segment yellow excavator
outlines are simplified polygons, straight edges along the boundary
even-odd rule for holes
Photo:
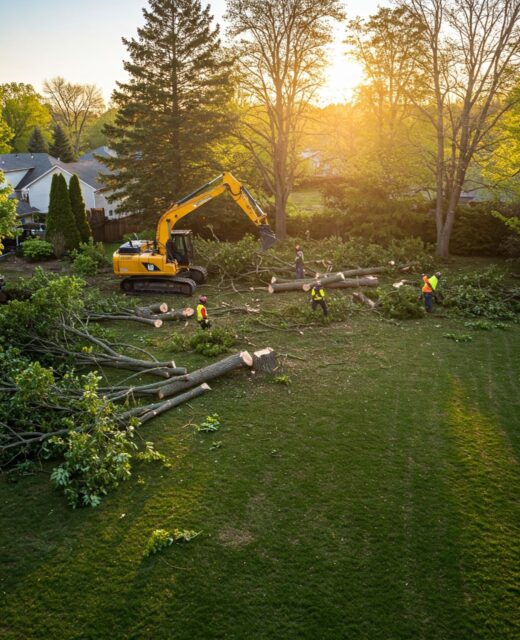
[[[221,194],[227,192],[256,226],[260,235],[261,247],[264,252],[276,242],[276,238],[267,221],[267,217],[245,186],[229,173],[226,172],[175,203],[162,215],[157,224],[155,240],[132,240],[122,245],[113,253],[113,266],[115,275],[123,277],[121,284],[122,290],[129,293],[167,293],[192,295],[198,285],[207,281],[207,270],[203,267],[194,265],[193,237],[191,231],[173,229],[179,220]]]

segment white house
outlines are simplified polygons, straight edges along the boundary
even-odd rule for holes
[[[104,210],[106,218],[113,219],[124,216],[115,212],[118,202],[109,203],[107,199],[109,194],[103,190],[104,186],[99,177],[103,173],[107,172],[106,167],[93,156],[99,151],[99,155],[111,155],[110,149],[102,147],[85,155],[78,162],[70,163],[64,163],[48,154],[42,153],[34,153],[0,154],[0,170],[4,173],[5,181],[13,187],[15,197],[18,201],[17,210],[22,224],[45,216],[48,211],[50,192],[53,174],[63,174],[68,183],[74,173],[78,176],[83,197],[87,210],[96,209]]]

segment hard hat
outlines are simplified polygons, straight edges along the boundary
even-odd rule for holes
[[[436,272],[436,274],[435,274],[437,278],[440,278],[441,276],[441,272]]]
[[[199,297],[199,301],[201,304],[205,304],[207,301],[207,297],[204,295],[203,295]]]
[[[301,246],[298,244],[297,246],[296,244],[295,250],[301,250]]]

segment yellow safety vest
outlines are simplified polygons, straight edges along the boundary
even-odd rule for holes
[[[196,308],[197,314],[197,321],[200,322],[204,319],[204,316],[202,314],[202,310],[205,309],[205,305],[201,304],[198,304]]]
[[[433,291],[435,291],[438,285],[438,278],[434,275],[428,279],[428,281]]]
[[[311,295],[313,300],[317,301],[321,301],[325,296],[325,292],[324,292],[323,288],[319,289],[318,291],[313,287],[311,291]]]

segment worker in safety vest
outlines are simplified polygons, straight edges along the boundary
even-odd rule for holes
[[[327,305],[325,299],[325,292],[322,286],[320,281],[317,281],[311,290],[311,300],[312,310],[315,311],[318,305],[322,308],[324,316],[327,317],[328,315],[328,310]]]
[[[208,318],[208,315],[206,307],[207,297],[205,296],[200,296],[199,303],[196,308],[197,317],[197,321],[202,329],[205,330],[211,327],[211,323]]]
[[[437,271],[433,276],[429,277],[423,273],[422,278],[423,284],[422,288],[422,292],[426,311],[430,313],[433,309],[434,292],[435,292],[438,286],[441,273]]]

